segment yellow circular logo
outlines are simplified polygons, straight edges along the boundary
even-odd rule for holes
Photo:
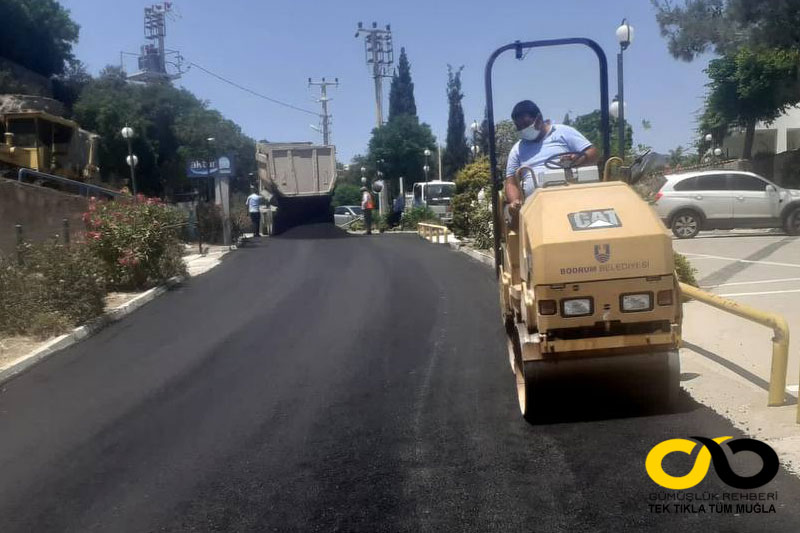
[[[711,454],[707,446],[701,446],[691,470],[686,475],[678,477],[667,474],[662,467],[663,458],[672,453],[679,452],[690,455],[698,443],[687,439],[669,439],[658,444],[651,449],[646,458],[645,465],[648,475],[655,483],[667,489],[682,490],[696,486],[705,478],[711,463]],[[718,445],[733,438],[729,435],[713,439]]]

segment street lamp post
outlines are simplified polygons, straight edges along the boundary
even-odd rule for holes
[[[428,180],[428,174],[430,170],[429,162],[429,158],[431,154],[430,150],[426,148],[423,153],[424,153],[425,159],[425,164],[423,167],[426,183]]]
[[[207,143],[207,184],[206,189],[207,201],[211,201],[212,197],[213,186],[212,175],[212,150],[211,146],[215,139],[214,137],[207,137],[206,141]]]
[[[134,130],[126,124],[126,126],[122,128],[121,133],[122,137],[126,139],[128,148],[128,156],[126,160],[130,168],[130,176],[132,192],[135,199],[137,194],[137,190],[135,178],[135,167],[138,160],[132,153],[132,138],[134,135]]]
[[[620,157],[624,159],[625,147],[625,116],[624,93],[623,70],[623,53],[633,41],[634,35],[634,28],[628,24],[626,19],[623,19],[621,25],[617,28],[616,33],[617,40],[620,44],[620,50],[617,57],[618,65],[618,96],[619,100],[618,109],[618,123],[619,153]]]
[[[475,160],[479,151],[477,140],[477,135],[480,127],[477,121],[473,121],[471,125],[472,135],[472,145],[471,149],[473,156],[473,161]]]

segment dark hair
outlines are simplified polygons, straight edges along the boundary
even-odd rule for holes
[[[520,117],[526,115],[536,118],[541,114],[539,107],[533,102],[529,100],[524,100],[517,103],[514,107],[511,114],[512,120],[515,120]]]

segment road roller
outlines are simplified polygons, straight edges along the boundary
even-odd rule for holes
[[[520,411],[528,421],[538,421],[573,392],[562,386],[574,374],[589,369],[613,369],[617,374],[639,376],[633,386],[646,393],[646,397],[663,405],[673,405],[680,391],[681,294],[675,270],[672,240],[655,212],[627,182],[603,180],[608,174],[604,165],[609,162],[609,133],[606,55],[592,40],[578,38],[513,43],[495,51],[486,67],[487,108],[491,167],[493,171],[494,248],[501,317],[507,335],[508,359],[515,379]],[[583,44],[595,51],[600,65],[602,145],[600,164],[596,167],[571,168],[569,153],[556,155],[545,163],[545,169],[518,168],[517,175],[521,182],[526,172],[536,181],[536,187],[516,214],[509,211],[504,201],[502,188],[504,177],[498,169],[493,127],[492,68],[495,59],[505,51],[515,51],[519,59],[526,48]]]

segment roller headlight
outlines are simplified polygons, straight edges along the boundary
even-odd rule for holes
[[[571,317],[588,316],[593,314],[593,303],[591,298],[575,298],[573,299],[566,299],[561,301],[562,309],[562,315],[565,317]]]
[[[640,293],[636,294],[626,294],[621,296],[621,308],[623,312],[630,312],[647,311],[653,309],[653,298],[652,293]]]

